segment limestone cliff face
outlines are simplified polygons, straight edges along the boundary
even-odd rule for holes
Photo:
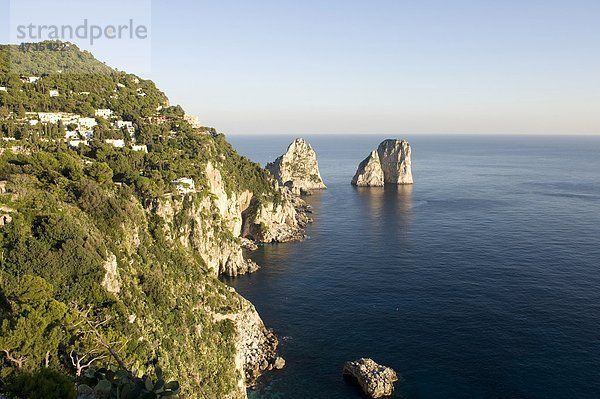
[[[198,194],[190,194],[183,197],[171,196],[164,197],[153,201],[150,206],[153,213],[162,219],[165,236],[172,241],[179,241],[184,247],[192,250],[200,256],[208,267],[216,275],[223,275],[235,276],[253,272],[259,268],[253,261],[244,258],[240,242],[231,232],[219,216],[219,210],[209,196],[202,197]]]
[[[277,355],[278,339],[271,331],[267,329],[252,303],[239,296],[240,311],[232,314],[214,314],[214,321],[218,323],[224,320],[230,320],[234,323],[237,337],[235,343],[236,351],[235,366],[240,376],[238,383],[238,389],[242,397],[246,397],[246,389],[253,386],[258,378],[265,372],[274,368]],[[228,289],[235,292],[233,288]]]
[[[304,227],[310,220],[302,210],[306,210],[306,204],[303,200],[291,193],[290,189],[278,187],[280,198],[277,202],[266,201],[260,202],[254,202],[245,213],[242,235],[255,241],[266,243],[280,242],[279,243],[297,240],[304,238]]]
[[[385,185],[385,179],[379,156],[377,151],[373,151],[358,167],[358,171],[353,179],[352,184],[356,186],[374,186],[379,187]]]
[[[351,184],[356,186],[373,187],[380,187],[386,184],[394,184],[398,185],[409,184],[413,184],[412,168],[411,163],[411,148],[409,143],[405,140],[399,140],[389,139],[381,143],[376,151],[374,151],[360,164]]]
[[[316,154],[312,147],[301,138],[298,138],[289,146],[285,154],[276,159],[274,162],[266,165],[266,169],[276,178],[280,185],[285,186],[298,193],[310,192],[312,190],[327,189],[320,174]]]
[[[244,191],[240,193],[233,192],[229,196],[226,191],[220,170],[214,167],[211,162],[208,162],[205,170],[208,183],[209,190],[215,197],[214,204],[217,208],[227,227],[236,238],[241,236],[243,220],[242,214],[248,209],[253,198],[253,193],[249,191]]]
[[[227,191],[222,174],[217,165],[208,162],[205,168],[206,185],[196,184],[199,190],[183,195],[174,194],[147,201],[146,211],[160,220],[166,238],[175,243],[179,243],[191,253],[199,255],[215,276],[223,274],[233,276],[254,272],[259,268],[253,261],[244,258],[242,246],[249,245],[247,238],[257,242],[285,242],[303,237],[303,227],[309,221],[304,212],[306,205],[301,199],[291,193],[289,189],[280,187],[273,180],[274,200],[268,200],[249,191]],[[231,320],[236,330],[235,350],[235,368],[239,377],[235,394],[230,399],[246,399],[246,388],[253,385],[261,374],[276,367],[276,360],[283,362],[277,355],[278,339],[266,327],[252,304],[228,288],[236,298],[235,312],[228,314],[213,313],[212,317],[215,324]],[[125,246],[135,246],[135,235],[133,230]]]
[[[166,237],[173,241],[178,241],[185,247],[193,250],[200,255],[209,268],[217,275],[237,276],[256,271],[259,267],[253,261],[244,258],[242,247],[246,238],[263,243],[292,241],[303,237],[303,228],[308,220],[298,209],[302,208],[303,201],[296,198],[285,188],[273,187],[278,193],[279,202],[275,203],[271,201],[260,200],[250,191],[228,193],[225,188],[220,170],[209,162],[205,169],[208,193],[204,192],[189,193],[185,195],[169,195],[150,201],[148,206],[163,222],[163,227]]]

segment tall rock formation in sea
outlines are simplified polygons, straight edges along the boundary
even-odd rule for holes
[[[361,162],[355,175],[352,181],[353,185],[361,187],[381,187],[387,184],[394,184],[398,185],[409,184],[413,184],[413,180],[411,164],[411,149],[410,144],[405,140],[389,139],[384,141],[379,145],[378,149],[372,152],[365,160]]]
[[[320,174],[316,154],[310,145],[303,138],[298,138],[289,146],[285,154],[276,159],[275,161],[266,165],[266,169],[276,178],[280,185],[288,187],[294,192],[303,194],[314,190],[327,189]]]

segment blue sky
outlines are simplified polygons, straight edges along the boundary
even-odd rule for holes
[[[596,0],[519,0],[490,1],[482,0],[356,1],[352,0],[258,1],[175,1],[152,1],[151,14],[151,64],[125,57],[117,52],[101,54],[110,63],[152,79],[176,102],[208,124],[230,134],[413,133],[600,134],[600,2]]]

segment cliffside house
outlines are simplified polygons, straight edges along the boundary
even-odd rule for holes
[[[172,181],[171,184],[181,196],[186,194],[193,193],[196,191],[195,186],[193,179],[183,177]]]
[[[202,125],[200,122],[198,117],[186,114],[184,116],[184,120],[188,122],[192,127],[193,128],[198,129],[202,127]]]
[[[27,77],[21,77],[21,81],[24,83],[36,83],[40,78],[41,77],[34,76],[31,76]]]
[[[45,123],[57,123],[65,118],[69,117],[70,115],[69,114],[59,113],[54,113],[50,112],[48,113],[44,112],[40,112],[39,114],[38,112],[38,118],[40,122]]]
[[[93,129],[98,124],[95,119],[96,118],[79,118],[78,122],[80,129]]]
[[[124,148],[125,146],[125,141],[122,139],[107,139],[103,141],[107,144],[109,144],[113,146],[113,147],[120,148]]]
[[[133,128],[133,122],[129,121],[118,120],[114,122],[114,127],[117,129],[127,128],[128,130],[131,128]]]
[[[86,145],[89,143],[85,140],[78,139],[74,140],[69,140],[67,143],[68,146],[72,148],[78,148],[78,147],[83,144]]]
[[[111,118],[113,114],[113,111],[109,109],[97,109],[95,113],[95,116],[100,117],[107,119]]]
[[[1,86],[0,87],[0,91],[7,92],[7,87]]]
[[[146,145],[132,145],[132,150],[135,151],[140,151],[146,153],[148,153],[148,150]]]

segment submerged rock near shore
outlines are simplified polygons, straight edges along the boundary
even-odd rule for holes
[[[391,368],[379,365],[374,360],[362,358],[356,361],[346,362],[344,366],[343,373],[345,377],[355,380],[366,394],[373,398],[379,398],[392,395],[394,391],[394,382],[399,381],[396,372]]]
[[[265,168],[273,175],[280,185],[287,187],[293,192],[297,194],[306,194],[313,190],[327,189],[320,174],[316,154],[310,145],[303,138],[298,138],[289,146],[285,154],[276,159],[274,162],[267,164]]]
[[[353,185],[361,187],[381,187],[387,184],[394,184],[398,185],[409,184],[413,184],[413,180],[411,162],[411,149],[410,144],[405,140],[389,139],[384,141],[379,145],[378,149],[374,151],[360,164],[356,173],[352,181]]]

